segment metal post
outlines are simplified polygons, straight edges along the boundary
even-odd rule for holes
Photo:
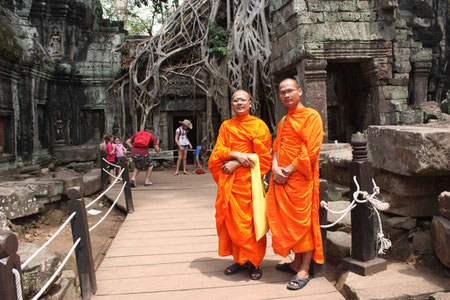
[[[130,214],[134,212],[134,208],[132,196],[131,187],[129,176],[128,162],[126,157],[121,157],[120,159],[120,163],[121,167],[125,170],[122,173],[122,178],[123,182],[126,182],[125,190],[124,191],[126,203],[127,213]]]
[[[20,273],[21,279],[21,283],[23,282],[22,277],[20,258],[17,254],[18,246],[18,241],[16,236],[12,232],[0,230],[0,299],[9,300],[17,300],[17,293],[15,281],[15,276],[12,269],[16,269]],[[22,284],[19,288],[23,291]]]
[[[376,245],[375,215],[366,203],[358,204],[351,212],[352,238],[352,257],[343,259],[343,267],[351,271],[364,276],[373,274],[386,269],[387,265],[385,260],[377,258]],[[353,159],[349,166],[350,184],[350,196],[356,191],[356,186],[353,179],[355,175],[361,191],[365,191],[369,193],[373,193],[372,172],[372,164],[368,161],[367,154],[367,141],[365,137],[361,132],[352,135],[351,142],[353,150]]]
[[[108,174],[103,171],[103,169],[107,169],[108,165],[106,161],[103,159],[106,159],[106,151],[104,150],[100,150],[100,160],[101,176],[102,190],[105,190],[107,187],[109,183]]]
[[[79,237],[81,240],[78,246],[75,250],[79,279],[81,287],[81,295],[83,299],[90,299],[91,295],[96,293],[97,287],[92,255],[92,251],[89,231],[84,200],[81,195],[79,186],[68,189],[68,196],[70,199],[68,203],[70,214],[76,212],[75,216],[71,221],[71,226],[73,239],[74,243]]]
[[[324,264],[317,264],[312,260],[310,264],[310,273],[313,278],[318,277],[324,277],[326,270],[326,250],[327,228],[321,228],[321,233],[323,249],[324,259]],[[319,188],[319,202],[324,201],[328,203],[328,184],[327,180],[323,179],[319,179],[320,183]],[[319,211],[319,217],[320,225],[324,225],[328,223],[327,218],[328,213],[326,209],[320,206]]]

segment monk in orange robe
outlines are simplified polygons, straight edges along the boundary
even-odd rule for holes
[[[259,159],[261,175],[265,174],[270,170],[272,158],[270,154],[271,140],[271,134],[266,124],[259,118],[249,115],[249,111],[252,103],[249,94],[245,91],[239,90],[232,95],[231,106],[235,117],[222,123],[216,143],[209,160],[208,166],[218,186],[216,204],[216,224],[219,241],[219,256],[233,255],[234,264],[225,269],[225,275],[231,275],[247,269],[252,280],[259,280],[262,276],[262,271],[260,265],[266,252],[266,236],[256,241],[253,223],[251,177],[250,166],[255,162],[248,157],[251,153],[256,153]]]
[[[295,275],[288,284],[287,289],[296,290],[303,288],[309,281],[309,267],[311,259],[320,264],[324,263],[323,249],[319,221],[319,172],[318,157],[324,134],[321,117],[318,112],[311,108],[303,107],[301,101],[302,90],[294,79],[285,79],[280,83],[279,90],[281,102],[289,109],[288,114],[280,121],[273,147],[272,173],[269,190],[267,196],[267,214],[269,226],[272,233],[272,243],[274,252],[286,257],[291,251],[295,253],[295,259],[290,263],[279,264],[275,267],[280,271],[291,272]]]

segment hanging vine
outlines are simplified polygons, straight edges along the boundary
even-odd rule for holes
[[[142,129],[147,122],[153,109],[160,104],[161,98],[167,91],[170,80],[180,77],[191,79],[193,87],[205,95],[207,120],[206,125],[206,141],[211,145],[215,140],[212,119],[213,101],[219,112],[222,120],[230,118],[229,93],[237,89],[247,90],[252,95],[253,105],[253,114],[259,116],[261,112],[261,105],[266,105],[271,117],[270,126],[274,129],[273,110],[274,105],[269,72],[270,43],[266,12],[266,0],[186,0],[164,23],[159,34],[143,41],[134,41],[137,45],[135,54],[130,62],[128,72],[115,80],[112,87],[122,111],[122,131],[125,126],[125,102],[129,102],[130,106],[133,130]],[[126,42],[112,51],[123,51]]]

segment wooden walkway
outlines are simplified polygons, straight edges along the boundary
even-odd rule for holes
[[[153,172],[152,179],[154,186],[143,187],[143,173],[137,180],[138,188],[132,188],[135,212],[127,217],[96,273],[98,285],[98,290],[93,299],[268,299],[292,298],[313,299],[344,299],[325,278],[313,279],[302,291],[288,291],[286,285],[291,276],[275,270],[274,266],[283,258],[274,254],[269,242],[266,257],[262,264],[264,277],[258,281],[250,280],[246,271],[232,276],[225,276],[222,271],[233,262],[231,257],[220,257],[217,252],[218,242],[215,227],[215,208],[216,186],[209,173],[201,175],[183,175],[174,176],[172,171]],[[109,196],[114,199],[118,191],[111,191]]]

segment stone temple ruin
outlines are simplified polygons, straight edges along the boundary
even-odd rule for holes
[[[391,203],[391,212],[405,217],[426,218],[441,215],[433,220],[435,228],[446,228],[438,243],[449,246],[449,195],[442,196],[442,192],[450,190],[450,118],[449,114],[450,82],[450,3],[446,0],[273,0],[268,2],[267,11],[270,22],[271,57],[270,66],[274,91],[282,79],[289,76],[298,78],[304,92],[303,103],[318,110],[322,117],[326,135],[322,158],[321,175],[329,181],[348,186],[349,182],[347,167],[351,158],[348,143],[352,134],[358,131],[365,132],[368,139],[375,179],[382,189],[382,197]],[[36,171],[51,164],[62,165],[74,162],[93,162],[97,156],[97,146],[104,132],[122,133],[124,139],[132,134],[130,125],[124,133],[121,127],[120,109],[114,99],[108,97],[111,79],[122,74],[121,63],[123,53],[110,51],[125,42],[126,34],[121,23],[102,19],[102,9],[99,0],[0,0],[0,174]],[[193,144],[200,144],[206,131],[207,101],[201,90],[193,91],[190,81],[174,77],[169,83],[168,93],[150,113],[149,122],[153,124],[163,150],[172,150],[174,131],[182,119],[191,119],[195,125],[190,137]],[[270,118],[278,121],[286,112],[277,99],[273,99],[274,107],[272,117],[262,112],[261,117],[270,125]],[[222,115],[213,107],[213,124],[216,131],[223,120]],[[449,251],[439,257],[446,266],[450,267]],[[38,211],[34,209],[11,217],[27,215]],[[0,202],[0,212],[5,212],[5,205]]]

